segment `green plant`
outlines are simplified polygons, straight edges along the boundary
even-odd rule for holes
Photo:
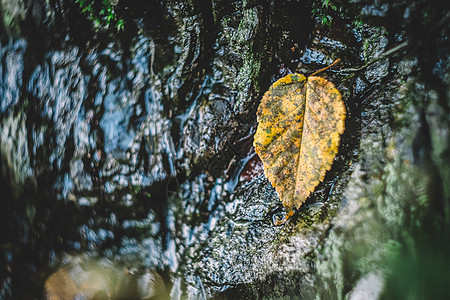
[[[319,21],[324,25],[326,25],[330,26],[332,22],[333,18],[332,15],[338,12],[342,12],[343,11],[342,7],[337,5],[333,2],[330,0],[323,0],[319,1],[314,1],[313,4],[312,11],[313,17],[317,19]]]
[[[76,0],[82,10],[82,12],[88,15],[89,19],[93,22],[96,27],[101,28],[108,29],[112,27],[119,31],[123,29],[125,24],[123,19],[117,15],[117,8],[118,0]]]

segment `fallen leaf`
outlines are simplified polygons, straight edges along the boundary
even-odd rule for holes
[[[255,151],[262,160],[265,174],[276,190],[284,206],[290,210],[300,207],[323,179],[326,173],[330,168],[337,153],[341,135],[344,131],[346,110],[340,93],[330,81],[317,76],[306,77],[300,74],[290,74],[276,81],[264,95],[257,112],[258,126],[254,139]]]

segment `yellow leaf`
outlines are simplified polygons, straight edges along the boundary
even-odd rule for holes
[[[262,98],[257,114],[259,124],[254,139],[255,150],[263,162],[265,174],[278,193],[283,205],[291,211],[294,207],[299,208],[306,200],[309,195],[324,178],[325,174],[330,168],[337,153],[341,135],[345,126],[345,106],[339,92],[332,83],[323,78],[315,76],[306,77],[300,74],[290,74],[274,83]]]

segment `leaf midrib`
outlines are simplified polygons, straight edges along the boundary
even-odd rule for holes
[[[303,139],[305,132],[304,124],[307,116],[308,106],[309,108],[308,100],[310,92],[309,93],[310,88],[309,87],[309,78],[306,78],[305,89],[306,89],[305,102],[304,101],[305,109],[304,116],[301,123],[302,133],[300,140],[299,150],[297,158],[297,170],[295,174],[295,185],[293,198],[295,197],[297,190],[298,186],[298,182],[300,170],[300,159],[303,148],[302,146],[303,142]]]

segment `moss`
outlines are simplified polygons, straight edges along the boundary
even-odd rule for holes
[[[25,19],[25,9],[20,1],[15,2],[13,1],[4,1],[0,3],[0,26],[2,25],[6,30],[8,34],[13,35],[17,35],[20,31],[20,27],[19,25],[21,20]]]
[[[254,88],[255,92],[259,93],[260,89],[257,80],[259,76],[259,73],[261,69],[261,59],[257,59],[259,55],[251,53],[248,53],[244,60],[244,64],[240,70],[237,79],[237,89],[242,97],[248,95],[248,90],[252,87]],[[238,103],[246,100],[244,99],[238,99]]]
[[[252,91],[259,93],[259,75],[261,71],[262,55],[254,50],[255,36],[260,21],[257,7],[252,7],[254,8],[245,9],[237,29],[233,34],[228,37],[231,43],[236,49],[237,52],[243,53],[243,64],[238,73],[235,82],[235,88],[237,92],[237,98],[235,106],[235,109],[239,110],[241,106],[247,102]],[[230,21],[225,20],[224,25]]]

